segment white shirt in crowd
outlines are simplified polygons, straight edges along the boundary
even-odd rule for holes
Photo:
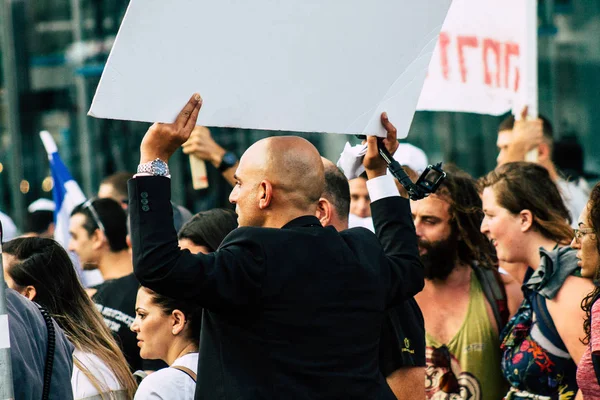
[[[570,213],[572,221],[571,225],[574,229],[578,227],[578,218],[585,207],[589,198],[589,191],[586,191],[584,188],[573,181],[567,181],[561,178],[559,178],[556,183],[560,191],[565,204]]]
[[[101,382],[101,386],[104,390],[100,393],[84,373],[74,364],[71,382],[75,400],[94,400],[104,398],[114,400],[126,400],[126,393],[119,383],[116,376],[112,371],[100,358],[93,354],[84,352],[75,348],[72,358],[76,359],[88,369],[93,376]]]
[[[142,380],[135,395],[134,400],[144,400],[148,399],[157,400],[193,400],[194,398],[196,383],[189,375],[182,371],[174,368],[165,368],[152,373]],[[180,366],[185,367],[197,374],[198,357],[198,353],[189,353],[175,360],[172,366]]]
[[[350,228],[359,227],[363,227],[368,229],[373,232],[374,232],[374,227],[372,217],[369,217],[363,218],[353,214],[349,214],[348,221],[348,227]]]
[[[2,241],[7,242],[18,236],[17,235],[18,233],[16,226],[10,217],[4,213],[0,212],[0,221],[2,225],[3,230],[3,234]]]

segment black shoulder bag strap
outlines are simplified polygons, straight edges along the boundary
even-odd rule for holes
[[[33,303],[38,306],[47,326],[48,334],[48,344],[44,372],[44,380],[42,396],[42,400],[48,400],[50,395],[51,379],[52,375],[54,358],[55,346],[55,336],[56,334],[54,326],[53,321],[50,315],[43,307],[36,303]]]
[[[481,267],[477,265],[472,266],[474,272],[482,287],[485,297],[490,304],[500,333],[508,321],[509,317],[509,311],[507,305],[507,297],[502,279],[498,271]]]

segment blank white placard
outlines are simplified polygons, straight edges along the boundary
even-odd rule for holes
[[[217,0],[131,0],[95,95],[89,114],[93,117],[152,122],[171,122],[194,91],[200,93],[204,100],[198,125],[292,131],[385,135],[378,117],[385,110],[403,138],[408,132],[436,42],[451,0]]]

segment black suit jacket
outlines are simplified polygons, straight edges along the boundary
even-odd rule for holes
[[[408,201],[398,197],[379,200],[372,204],[373,217],[379,238],[366,229],[358,228],[338,233],[334,228],[323,228],[315,216],[304,216],[291,221],[281,229],[246,227],[236,229],[226,237],[218,251],[207,255],[193,255],[178,248],[176,232],[173,227],[170,201],[170,180],[162,177],[138,177],[129,182],[131,225],[135,274],[143,285],[167,296],[194,302],[208,310],[203,315],[196,399],[395,399],[378,368],[378,347],[384,310],[418,293],[424,287],[423,275]]]

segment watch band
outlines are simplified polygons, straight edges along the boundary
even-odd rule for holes
[[[167,163],[158,158],[155,160],[138,165],[137,170],[137,174],[142,176],[146,175],[170,177],[170,172]]]
[[[219,165],[217,168],[220,172],[223,172],[234,166],[238,160],[237,156],[233,153],[231,152],[226,152],[223,156]]]

